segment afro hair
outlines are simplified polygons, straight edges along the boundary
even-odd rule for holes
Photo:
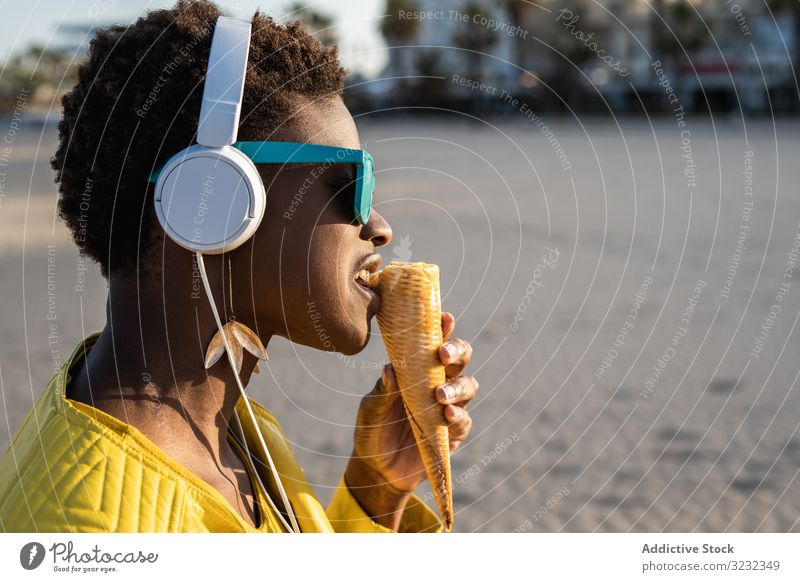
[[[136,265],[151,258],[162,234],[155,217],[149,175],[175,153],[194,143],[213,28],[220,11],[213,2],[180,0],[172,9],[152,11],[129,26],[113,26],[99,30],[90,45],[87,60],[79,68],[77,85],[62,98],[63,117],[59,125],[59,144],[51,162],[59,189],[58,210],[82,253],[99,263],[103,275],[127,275],[135,272]],[[239,140],[265,140],[289,117],[300,100],[342,97],[346,72],[339,63],[337,47],[323,47],[296,21],[280,24],[259,12],[253,16],[248,68],[244,90]]]

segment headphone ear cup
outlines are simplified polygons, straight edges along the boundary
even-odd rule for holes
[[[252,236],[262,220],[266,204],[266,192],[254,163],[237,149],[227,146],[216,148],[195,145],[178,153],[168,161],[159,175],[155,190],[155,208],[157,217],[166,234],[178,245],[188,250],[214,254],[231,251],[240,246]]]

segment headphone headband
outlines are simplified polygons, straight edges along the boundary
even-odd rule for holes
[[[197,144],[179,152],[168,160],[156,183],[154,198],[156,214],[167,235],[179,245],[189,250],[210,254],[216,254],[233,250],[249,239],[258,227],[264,213],[266,198],[264,187],[255,165],[243,154],[230,146],[236,141],[249,51],[251,26],[249,21],[219,16],[212,38],[197,133]]]
[[[197,143],[209,147],[221,147],[232,144],[236,141],[250,42],[251,25],[249,21],[227,17],[219,17],[213,34],[202,100],[197,136]]]

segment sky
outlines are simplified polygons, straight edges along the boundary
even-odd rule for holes
[[[65,39],[62,33],[56,33],[57,26],[73,24],[86,25],[128,24],[151,9],[174,6],[174,0],[0,0],[0,60],[5,61],[12,55],[23,50],[33,43],[45,45],[63,43]],[[386,59],[383,42],[378,27],[385,8],[385,0],[309,0],[305,4],[334,18],[336,35],[339,39],[341,60],[348,69],[370,76],[376,76],[383,67]],[[251,17],[257,8],[279,20],[286,19],[292,0],[216,0],[217,5],[229,16]]]

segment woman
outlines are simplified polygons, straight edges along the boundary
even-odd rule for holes
[[[60,191],[59,210],[82,253],[97,261],[109,284],[106,328],[82,342],[51,382],[17,433],[0,465],[0,528],[11,531],[287,531],[290,514],[302,531],[439,531],[439,519],[412,493],[425,477],[391,367],[387,367],[359,408],[351,458],[327,511],[316,500],[275,418],[254,402],[255,417],[280,478],[274,479],[256,442],[256,428],[246,414],[230,361],[220,357],[207,368],[220,336],[192,254],[165,237],[155,216],[151,175],[174,153],[193,143],[212,33],[220,10],[209,2],[179,2],[173,9],[153,11],[129,27],[113,27],[97,32],[75,88],[64,98],[59,147],[52,161]],[[276,334],[308,346],[354,355],[365,347],[378,302],[354,280],[360,271],[379,267],[375,249],[391,241],[391,227],[374,209],[364,225],[353,218],[352,167],[348,164],[257,166],[268,192],[265,215],[254,236],[234,251],[205,257],[209,285],[220,315],[257,335],[243,353],[240,378],[246,386],[269,339]],[[358,149],[360,142],[354,122],[341,98],[345,77],[335,49],[323,48],[296,23],[283,26],[258,13],[254,16],[239,132],[239,140],[300,142]],[[465,439],[472,424],[465,406],[476,395],[477,381],[461,374],[471,358],[471,346],[462,340],[448,339],[438,351],[449,380],[436,393],[450,427],[451,450]],[[442,322],[445,339],[453,332],[453,317],[445,312]],[[327,332],[326,347],[318,333],[320,322]]]

